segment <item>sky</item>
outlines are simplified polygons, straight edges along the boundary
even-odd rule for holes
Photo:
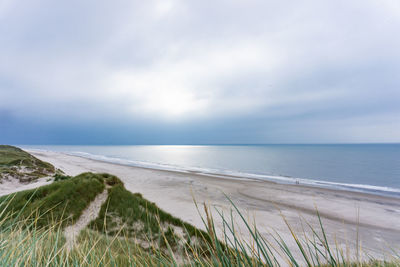
[[[194,1],[165,0],[153,1],[117,0],[113,1],[91,0],[52,1],[48,0],[0,0],[0,143],[21,144],[261,144],[288,143],[365,143],[400,142],[400,0],[277,1],[264,0]]]

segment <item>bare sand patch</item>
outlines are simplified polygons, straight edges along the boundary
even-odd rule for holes
[[[45,185],[49,184],[53,181],[53,177],[46,177],[40,178],[32,182],[28,183],[21,183],[19,179],[11,176],[6,176],[8,177],[4,177],[0,183],[0,196],[6,195],[17,192],[36,188]]]

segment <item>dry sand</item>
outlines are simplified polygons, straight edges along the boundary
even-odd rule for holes
[[[267,236],[272,229],[278,232],[285,239],[289,239],[288,229],[282,219],[282,214],[296,230],[301,231],[302,227],[306,227],[304,220],[317,227],[318,221],[315,215],[315,206],[319,210],[329,239],[335,240],[340,244],[346,245],[352,250],[356,247],[355,241],[357,233],[362,243],[363,251],[375,256],[382,257],[382,253],[388,251],[389,246],[395,246],[400,244],[400,199],[360,193],[310,187],[298,185],[287,185],[264,181],[244,179],[236,179],[232,177],[216,177],[189,173],[185,173],[148,169],[121,165],[103,162],[56,152],[46,152],[28,151],[38,158],[51,163],[56,167],[62,169],[66,174],[73,175],[88,171],[95,172],[106,172],[116,175],[124,182],[127,189],[133,192],[139,192],[146,198],[173,215],[204,229],[202,221],[195,207],[192,196],[194,195],[198,203],[205,202],[217,208],[228,211],[230,206],[224,194],[230,197],[248,218],[255,221],[259,230]],[[214,216],[219,226],[221,222],[214,211]],[[240,223],[243,235],[248,235]]]
[[[51,183],[54,179],[51,177],[46,177],[40,178],[30,183],[22,183],[16,178],[11,177],[7,177],[0,182],[0,196],[7,195],[16,192],[32,189]]]

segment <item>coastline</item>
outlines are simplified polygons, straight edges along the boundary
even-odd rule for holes
[[[282,184],[269,181],[250,179],[239,179],[227,176],[219,177],[195,173],[186,173],[129,166],[95,160],[66,154],[59,152],[26,150],[40,159],[51,163],[56,167],[62,169],[66,174],[73,175],[88,171],[97,172],[106,172],[116,175],[122,180],[129,191],[141,193],[145,197],[166,211],[204,230],[204,226],[194,204],[193,196],[199,204],[205,202],[221,210],[229,212],[230,204],[226,197],[227,196],[247,215],[250,220],[254,220],[263,234],[268,235],[271,229],[278,232],[283,238],[287,238],[289,234],[282,215],[295,230],[302,231],[305,220],[318,230],[318,220],[315,215],[317,207],[329,239],[335,240],[340,244],[348,244],[352,250],[356,245],[350,241],[356,240],[355,236],[359,234],[364,249],[372,255],[381,257],[382,251],[386,251],[390,244],[400,244],[400,200],[396,198],[365,193],[331,189],[301,185]],[[220,219],[214,214],[217,224]]]
[[[269,174],[254,172],[245,172],[237,170],[225,169],[215,169],[207,167],[194,167],[177,165],[173,165],[166,163],[133,160],[119,156],[107,156],[99,154],[93,154],[86,151],[74,151],[60,150],[49,148],[42,148],[26,147],[22,146],[23,149],[33,152],[60,152],[68,155],[81,157],[99,161],[111,163],[124,166],[129,166],[147,169],[169,171],[183,173],[187,173],[224,178],[247,179],[251,180],[252,179],[292,185],[303,185],[309,187],[313,187],[364,193],[385,196],[400,198],[400,187],[396,187],[380,184],[354,182],[336,181],[334,177],[333,180],[324,180],[312,178],[274,174]]]

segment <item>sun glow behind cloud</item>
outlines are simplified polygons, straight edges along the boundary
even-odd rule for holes
[[[114,73],[108,83],[109,93],[115,96],[123,97],[128,105],[132,116],[143,117],[153,117],[170,120],[190,118],[200,118],[233,114],[254,110],[264,104],[267,99],[260,98],[260,94],[269,88],[261,88],[243,87],[243,94],[230,93],[226,94],[224,86],[220,80],[228,80],[238,75],[243,75],[261,67],[265,70],[278,66],[277,54],[273,55],[267,46],[261,47],[249,41],[243,41],[229,47],[210,44],[199,44],[193,47],[179,46],[179,58],[176,58],[176,44],[168,47],[165,56],[158,59],[156,64],[149,69],[144,68],[138,69],[128,69]]]
[[[155,91],[149,98],[150,100],[144,105],[144,109],[149,112],[168,118],[175,117],[183,117],[186,115],[188,115],[203,113],[206,107],[206,101],[200,99],[196,99],[194,95],[189,92],[182,91],[176,90],[170,90],[166,91],[160,90],[159,92]]]
[[[119,73],[114,76],[110,85],[111,93],[124,98],[128,111],[134,117],[142,118],[146,117],[150,118],[153,117],[170,120],[171,119],[179,119],[204,114],[207,104],[207,99],[199,96],[182,84],[180,80],[170,77],[161,72],[160,73],[144,74]]]

